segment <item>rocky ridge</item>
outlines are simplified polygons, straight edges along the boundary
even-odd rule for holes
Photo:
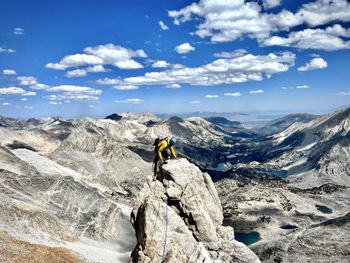
[[[131,262],[241,262],[252,263],[260,261],[249,248],[234,239],[234,231],[232,227],[222,225],[223,221],[222,207],[214,185],[209,175],[201,172],[198,168],[184,159],[170,161],[161,167],[158,180],[152,181],[151,179],[147,182],[134,202],[131,218],[137,237],[137,245],[132,254]]]
[[[288,171],[288,178],[291,183],[300,188],[306,188],[317,187],[327,183],[332,183],[345,186],[350,186],[350,164],[349,160],[350,150],[350,108],[327,114],[304,124],[294,124],[282,132],[272,136],[275,144],[271,149],[270,155],[276,155],[276,158],[272,159],[269,163],[283,167],[283,169]]]

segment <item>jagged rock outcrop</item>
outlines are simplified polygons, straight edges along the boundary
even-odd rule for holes
[[[209,175],[200,171],[198,167],[194,166],[185,159],[170,161],[161,167],[157,180],[153,181],[149,180],[134,202],[131,220],[136,232],[137,240],[137,245],[132,253],[131,262],[245,262],[249,263],[260,262],[256,255],[247,247],[234,239],[234,231],[232,227],[222,226],[223,219],[222,208],[214,185]]]

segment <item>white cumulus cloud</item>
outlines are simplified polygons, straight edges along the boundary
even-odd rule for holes
[[[83,86],[67,85],[60,85],[58,86],[54,86],[46,90],[48,92],[85,92],[94,90],[88,87]]]
[[[257,1],[231,0],[219,0],[215,1],[211,0],[200,0],[200,1],[192,3],[179,10],[173,10],[168,12],[169,17],[173,18],[175,25],[194,20],[197,25],[194,34],[202,38],[210,38],[212,42],[226,42],[247,37],[257,39],[260,43],[264,43],[264,39],[271,37],[271,34],[275,32],[287,31],[296,26],[306,24],[312,27],[323,25],[336,22],[350,22],[350,2],[346,0],[318,0],[304,4],[294,13],[284,9],[276,13],[269,13],[268,9],[279,5],[282,0],[262,0],[262,5]]]
[[[266,9],[268,9],[276,7],[280,5],[281,4],[281,0],[263,0],[263,7]]]
[[[212,42],[225,42],[235,40],[246,36],[258,39],[265,38],[269,36],[271,32],[277,32],[281,30],[287,30],[291,27],[300,24],[300,20],[290,11],[284,10],[276,14],[263,13],[262,8],[258,2],[239,0],[232,1],[222,0],[217,1],[209,0],[200,0],[199,2],[193,3],[177,11],[175,10],[168,12],[168,15],[174,19],[174,23],[178,25],[191,20],[199,21],[200,25],[197,25],[197,30],[193,33],[202,38],[210,37]]]
[[[32,76],[21,76],[17,77],[17,80],[20,81],[20,85],[27,86],[36,85],[38,83],[36,78]]]
[[[346,0],[316,0],[318,1],[311,2],[304,4],[300,10],[295,14],[299,17],[306,23],[311,26],[316,26],[328,24],[328,23],[337,21],[346,22],[350,22],[350,2]]]
[[[182,44],[181,44],[177,46],[176,46],[174,50],[178,53],[181,54],[185,54],[191,51],[193,51],[196,49],[188,43],[187,42]]]
[[[103,64],[103,60],[101,58],[94,55],[86,54],[73,54],[75,55],[70,55],[66,56],[58,63],[48,63],[45,67],[59,70],[63,70],[67,68],[74,67],[89,65],[94,65]]]
[[[18,95],[22,94],[26,92],[24,89],[17,87],[8,87],[4,88],[0,88],[0,95]]]
[[[295,54],[288,52],[283,52],[281,53],[272,53],[265,55],[258,55],[246,54],[242,56],[233,58],[221,58],[213,61],[213,62],[197,67],[189,67],[183,66],[175,67],[159,72],[148,72],[143,75],[139,76],[130,77],[122,79],[102,79],[97,81],[98,84],[135,85],[162,85],[169,86],[175,84],[181,85],[183,84],[187,84],[195,86],[213,86],[223,84],[241,83],[249,81],[260,81],[275,74],[287,71],[290,67],[294,65],[295,58]]]
[[[313,58],[310,62],[305,64],[305,65],[298,68],[298,71],[309,71],[317,69],[322,69],[327,67],[328,63],[322,58]]]
[[[26,86],[30,86],[31,89],[36,90],[44,90],[48,88],[49,88],[49,86],[45,84],[39,83],[35,77],[31,76],[20,76],[16,78],[19,82],[19,85]]]
[[[292,32],[286,37],[274,36],[270,38],[264,40],[262,44],[265,46],[278,46],[293,47],[301,49],[315,49],[319,50],[332,51],[344,49],[350,49],[350,40],[348,40],[350,37],[350,29],[344,29],[341,25],[335,24],[337,25],[330,26],[324,29],[305,29],[301,31]]]
[[[94,65],[96,66],[92,66],[85,68],[72,70],[67,72],[65,75],[65,76],[69,78],[76,77],[83,77],[87,75],[88,73],[92,73],[107,72],[108,70],[101,65]]]
[[[87,47],[83,50],[86,53],[70,55],[66,56],[57,63],[48,63],[45,67],[60,70],[64,70],[68,68],[95,65],[112,65],[120,69],[136,69],[143,68],[143,65],[132,58],[146,58],[147,56],[145,52],[141,49],[137,50],[132,50],[118,45],[110,44],[105,44],[92,47]]]
[[[171,65],[167,62],[163,60],[159,60],[155,62],[152,64],[153,69],[154,68],[166,68],[170,66]]]
[[[4,69],[3,71],[2,69],[2,74],[7,75],[16,75],[17,74],[15,70],[11,69]]]

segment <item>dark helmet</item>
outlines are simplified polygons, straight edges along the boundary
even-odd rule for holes
[[[177,142],[175,137],[171,137],[170,141],[171,145],[176,145],[176,141]]]

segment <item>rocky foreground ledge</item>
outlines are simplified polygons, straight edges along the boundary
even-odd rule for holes
[[[250,263],[261,262],[258,258],[248,247],[234,239],[234,231],[232,227],[222,225],[223,219],[222,208],[214,185],[209,175],[200,171],[198,167],[184,159],[170,161],[161,167],[157,181],[149,180],[134,202],[131,218],[131,222],[134,226],[137,238],[137,244],[131,256],[130,262],[239,262]]]

